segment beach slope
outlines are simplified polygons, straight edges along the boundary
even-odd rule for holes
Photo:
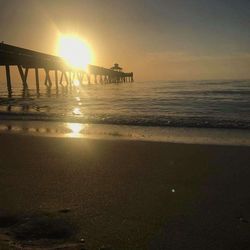
[[[39,137],[2,134],[0,138],[0,205],[2,234],[8,232],[12,242],[21,246],[48,248],[56,244],[70,244],[81,242],[88,249],[125,249],[250,249],[250,147],[236,146],[223,146],[186,144],[117,140],[105,140]],[[5,215],[5,223],[7,218],[35,218],[40,222],[43,215],[55,219],[55,226],[59,219],[66,220],[70,227],[66,229],[59,223],[60,227],[64,228],[61,233],[69,232],[49,245],[49,238],[36,236],[29,240],[27,236],[20,234],[20,222],[3,224]],[[11,244],[6,240],[2,245]]]

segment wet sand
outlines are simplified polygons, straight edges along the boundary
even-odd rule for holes
[[[227,146],[179,144],[158,142],[115,140],[105,140],[41,137],[1,134],[0,139],[0,211],[1,249],[15,249],[14,245],[28,249],[101,249],[171,249],[250,249],[250,147],[238,146]],[[51,235],[41,231],[46,225],[51,229],[54,225],[58,225],[59,231],[53,231]],[[41,234],[30,234],[32,230]]]

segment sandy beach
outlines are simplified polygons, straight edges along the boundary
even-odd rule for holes
[[[246,146],[224,146],[119,140],[104,140],[26,136],[10,134],[0,134],[0,209],[1,249],[195,249],[249,249],[250,245],[250,148]],[[41,225],[46,225],[53,233],[35,235]],[[59,230],[53,228],[58,226]]]

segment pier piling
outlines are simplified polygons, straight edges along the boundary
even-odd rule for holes
[[[6,77],[7,83],[8,95],[11,96],[12,94],[11,78],[10,71],[10,66],[9,65],[5,65],[6,71]]]
[[[39,95],[40,91],[40,87],[39,84],[40,86],[39,77],[39,69],[37,68],[35,68],[35,75],[36,89],[37,94]]]
[[[23,87],[24,90],[28,90],[27,78],[28,74],[28,68],[23,69],[21,65],[18,65],[18,68],[20,76],[22,81]]]
[[[55,70],[55,82],[56,90],[58,93],[58,70]]]

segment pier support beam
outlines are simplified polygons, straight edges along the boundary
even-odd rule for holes
[[[103,84],[103,76],[101,74],[99,77],[99,83],[102,84]]]
[[[64,73],[66,84],[67,91],[70,83],[69,84],[69,80],[70,82],[69,77],[66,71]]]
[[[77,75],[77,80],[79,81],[79,85],[82,85],[83,83],[83,73],[82,72],[78,72]]]
[[[40,92],[40,88],[39,84],[40,86],[39,77],[39,72],[38,68],[35,68],[35,73],[36,85],[36,89],[38,96]]]
[[[59,82],[59,84],[63,87],[64,87],[62,83],[63,81],[64,72],[61,72],[61,76]]]
[[[55,80],[56,92],[58,92],[58,70],[55,70]]]
[[[91,80],[90,75],[87,74],[87,78],[88,84],[91,84]]]
[[[26,67],[24,72],[23,69],[21,65],[18,65],[19,74],[20,74],[22,81],[23,85],[23,89],[26,90],[28,90],[28,86],[27,81],[28,71],[29,69],[27,68]]]
[[[104,83],[107,84],[108,82],[108,76],[106,74],[104,77]]]
[[[68,80],[67,73],[65,71],[61,71],[61,75],[59,83],[62,87],[64,92],[65,88],[66,87],[67,89],[68,85]],[[63,82],[64,78],[66,82],[66,86],[63,84]]]
[[[72,87],[74,80],[74,76],[75,78],[74,72],[70,71],[69,72],[69,86],[71,90],[72,88]]]
[[[11,79],[10,70],[10,66],[8,65],[5,66],[6,70],[6,79],[7,83],[8,95],[11,96],[12,94]]]
[[[45,80],[45,86],[49,88],[50,90],[52,86],[52,82],[50,77],[49,70],[47,69],[45,69],[45,75],[46,73]]]

